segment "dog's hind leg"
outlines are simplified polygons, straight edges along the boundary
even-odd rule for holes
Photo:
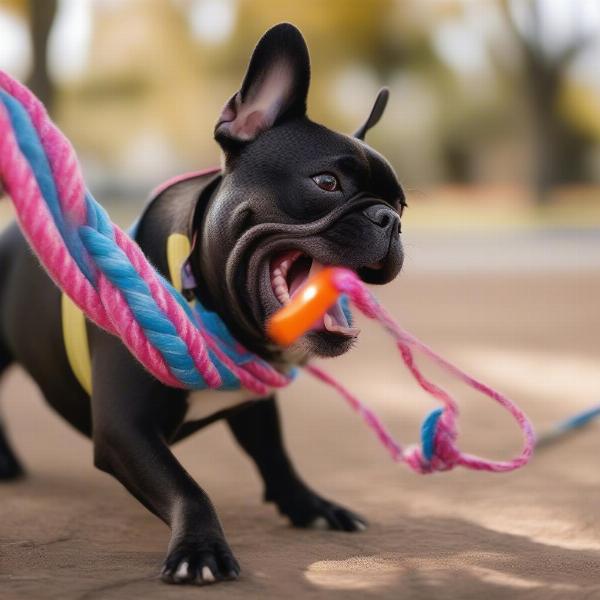
[[[11,268],[12,258],[14,254],[12,241],[18,231],[14,225],[8,229],[0,238],[0,380],[8,366],[15,360],[8,348],[9,344],[6,341],[6,326],[7,318],[5,313],[6,307],[6,292],[10,287]],[[14,479],[23,474],[23,470],[8,441],[0,412],[0,481]]]
[[[0,481],[11,480],[20,477],[24,472],[20,463],[14,453],[8,441],[2,419],[0,414]],[[9,365],[13,362],[12,358],[0,340],[0,377]]]

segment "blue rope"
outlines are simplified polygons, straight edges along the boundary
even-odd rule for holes
[[[173,375],[188,388],[203,389],[207,387],[206,381],[197,369],[185,343],[179,336],[175,327],[155,302],[145,281],[138,275],[125,254],[115,242],[113,226],[107,214],[90,193],[86,192],[87,215],[88,225],[77,228],[63,213],[51,167],[38,135],[24,107],[4,91],[0,91],[0,100],[6,108],[20,150],[28,162],[57,229],[76,264],[92,285],[96,286],[95,268],[101,270],[122,293],[130,309],[149,340],[163,357]],[[184,309],[193,322],[197,324],[197,316],[182,295],[168,282],[162,278],[163,283]],[[227,385],[229,389],[240,386],[240,382],[215,355],[211,354],[211,359],[221,374],[227,374]]]
[[[175,327],[159,308],[152,296],[147,284],[135,270],[124,253],[111,237],[102,234],[110,223],[103,222],[100,218],[98,231],[86,226],[80,228],[80,236],[86,248],[100,269],[114,286],[121,291],[136,320],[140,325],[148,338],[164,358],[173,374],[188,387],[195,389],[206,387],[206,382],[196,368],[185,343],[179,335]]]
[[[0,90],[0,101],[6,109],[20,150],[30,166],[53,221],[69,252],[80,270],[93,286],[97,288],[97,274],[100,270],[122,294],[133,315],[148,339],[162,356],[172,374],[186,387],[192,389],[203,389],[207,387],[205,379],[196,368],[194,361],[184,341],[180,338],[174,325],[154,300],[146,283],[133,267],[127,256],[116,243],[114,228],[109,216],[88,191],[86,191],[87,224],[81,227],[70,221],[69,216],[63,213],[53,172],[44,148],[25,108],[5,91]],[[162,284],[184,310],[192,323],[210,333],[225,354],[238,365],[253,362],[267,368],[271,368],[265,361],[243,349],[231,335],[225,324],[216,313],[209,312],[197,301],[193,309],[182,294],[171,285],[165,278],[158,274]],[[239,389],[242,383],[217,356],[213,351],[208,350],[209,357],[221,376],[222,382],[221,389]]]
[[[554,442],[558,441],[567,435],[590,424],[594,420],[600,417],[600,404],[591,408],[581,412],[573,416],[558,423],[547,432],[541,435],[538,439],[536,446],[537,448],[549,445]]]
[[[429,462],[435,454],[435,436],[438,422],[444,412],[444,408],[437,408],[429,413],[423,422],[421,428],[421,434],[422,454],[424,459]]]
[[[27,113],[22,105],[4,91],[0,91],[0,98],[8,113],[19,148],[27,160],[31,168],[54,222],[70,253],[80,269],[90,282],[94,283],[93,271],[85,254],[85,250],[76,230],[66,221],[62,212],[54,179],[49,162],[36,130],[33,126]]]

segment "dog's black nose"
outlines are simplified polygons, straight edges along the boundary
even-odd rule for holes
[[[381,204],[377,204],[369,207],[362,211],[367,219],[373,223],[388,231],[398,224],[400,219],[398,213],[390,207]]]

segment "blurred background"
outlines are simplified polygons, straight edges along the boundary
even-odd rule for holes
[[[315,120],[349,133],[364,119],[380,86],[391,87],[391,100],[382,124],[369,135],[369,143],[389,157],[408,191],[409,203],[420,210],[409,210],[408,222],[420,227],[446,227],[535,223],[587,226],[600,223],[600,1],[594,0],[341,0],[295,2],[290,0],[0,0],[0,67],[29,83],[73,142],[82,161],[90,187],[103,203],[124,199],[139,204],[152,186],[177,172],[217,164],[219,155],[211,131],[224,102],[238,87],[254,43],[270,25],[287,19],[302,28],[312,54],[313,79],[309,99],[309,115]]]

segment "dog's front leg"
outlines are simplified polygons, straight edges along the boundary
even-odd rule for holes
[[[162,579],[171,583],[204,583],[237,578],[240,567],[227,543],[215,510],[208,496],[183,468],[166,443],[180,423],[185,411],[185,393],[164,386],[145,372],[118,341],[102,332],[94,331],[92,340],[93,384],[92,406],[95,461],[96,466],[114,476],[145,506],[165,522],[171,529],[171,538],[162,572]]]
[[[227,420],[237,441],[255,462],[265,484],[265,500],[276,504],[280,512],[288,517],[295,527],[307,527],[324,525],[330,529],[348,531],[357,531],[366,529],[366,520],[362,517],[330,500],[323,498],[309,487],[296,472],[288,456],[284,446],[279,413],[275,398],[267,398],[250,404],[233,413]]]

